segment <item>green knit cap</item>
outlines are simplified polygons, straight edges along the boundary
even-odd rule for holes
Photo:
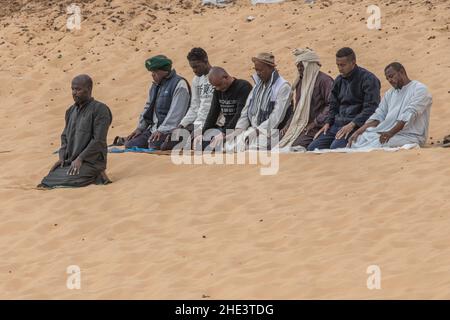
[[[170,59],[163,55],[158,55],[153,57],[146,60],[145,65],[148,71],[155,71],[157,70],[170,71],[172,67],[172,62]]]

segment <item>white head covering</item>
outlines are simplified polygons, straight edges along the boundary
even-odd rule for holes
[[[285,147],[290,147],[304,130],[308,124],[310,111],[311,106],[310,106],[315,83],[320,70],[320,58],[312,49],[307,48],[303,49],[297,49],[293,50],[296,66],[302,61],[304,68],[302,80],[299,73],[294,83],[292,89],[295,92],[297,86],[300,80],[302,81],[302,87],[300,100],[294,109],[294,113],[288,129],[278,145],[282,148]]]

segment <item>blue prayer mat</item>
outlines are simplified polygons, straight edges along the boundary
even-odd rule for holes
[[[128,152],[141,153],[152,153],[156,151],[157,151],[157,149],[151,148],[143,148],[133,147],[131,148],[111,148],[107,151],[110,153],[124,153]]]

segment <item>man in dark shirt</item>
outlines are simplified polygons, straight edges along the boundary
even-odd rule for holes
[[[217,143],[221,142],[226,133],[226,130],[233,130],[241,115],[241,112],[244,107],[249,94],[252,89],[252,85],[248,81],[235,78],[231,76],[222,67],[213,67],[209,73],[209,82],[213,85],[214,89],[211,107],[205,122],[203,129],[203,134],[206,133],[204,146],[210,143],[210,139],[208,139],[208,130],[213,133],[210,129],[219,129],[221,132],[213,136],[211,147],[214,147]],[[219,127],[216,124],[221,114],[225,118],[223,126]],[[195,143],[199,143],[201,137],[198,137]]]
[[[65,127],[61,136],[61,147],[59,151],[59,160],[54,164],[49,173],[42,181],[38,187],[43,188],[66,187],[82,187],[93,183],[104,184],[110,182],[105,173],[107,161],[107,144],[106,140],[109,127],[112,121],[112,115],[110,109],[104,104],[91,97],[93,85],[92,79],[86,75],[81,75],[74,78],[72,82],[72,93],[75,103],[66,111],[65,120]]]
[[[356,56],[354,52],[351,48],[341,48],[336,55],[336,61],[340,74],[334,82],[330,98],[330,112],[326,123],[316,135],[314,141],[308,146],[308,150],[345,148],[351,134],[364,124],[367,120],[375,111],[381,101],[380,92],[381,83],[375,75],[363,68],[359,67],[356,63]]]

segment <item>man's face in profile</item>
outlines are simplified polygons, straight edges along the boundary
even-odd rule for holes
[[[343,77],[347,77],[354,68],[356,64],[356,61],[350,57],[337,57],[336,60],[336,64],[340,73]]]

